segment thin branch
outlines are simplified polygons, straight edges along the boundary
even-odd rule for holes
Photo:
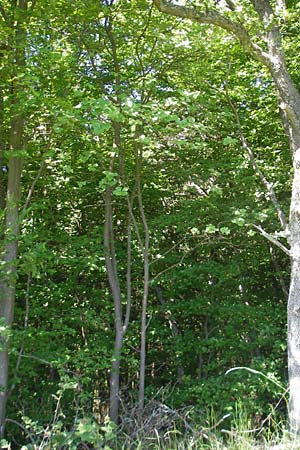
[[[159,278],[161,276],[165,273],[181,265],[183,261],[187,255],[188,254],[184,254],[180,260],[180,261],[170,266],[169,266],[165,269],[160,272],[153,277],[152,278],[152,282]]]
[[[35,442],[32,436],[34,435],[28,431],[24,425],[23,425],[19,422],[13,419],[7,418],[6,417],[5,422],[14,424],[18,426],[18,427],[24,431],[29,438],[31,442],[35,445]]]
[[[164,257],[177,247],[183,242],[185,241],[185,237],[178,242],[174,244],[174,245],[161,255],[159,256],[161,257],[156,258],[149,263],[149,266],[157,262],[157,261],[161,261],[163,257]]]
[[[28,327],[29,317],[29,302],[30,288],[32,279],[32,275],[30,271],[27,277],[26,289],[25,300],[25,308],[24,323],[23,330],[26,331]],[[15,377],[20,367],[20,366],[24,349],[24,337],[23,337],[20,350],[18,356],[15,368],[14,375]],[[13,391],[15,387],[16,383],[13,383],[8,393],[8,397],[10,396]]]
[[[43,159],[41,163],[38,171],[32,183],[28,192],[26,200],[22,209],[22,213],[24,213],[26,209],[27,209],[34,191],[35,186],[37,182],[41,176],[44,167],[45,161],[45,159]]]
[[[185,252],[178,262],[164,269],[153,277],[152,277],[151,281],[154,281],[165,273],[172,269],[181,265],[186,257],[196,249],[200,246],[205,244],[206,243],[210,241],[208,240],[203,240],[203,241],[199,243],[192,248]]]
[[[127,247],[127,269],[126,273],[127,291],[127,295],[126,310],[123,329],[124,333],[125,333],[127,329],[129,324],[131,308],[132,286],[131,274],[132,256],[132,243],[131,222],[130,214],[129,212],[128,225]]]
[[[135,217],[133,213],[132,203],[131,203],[128,198],[128,206],[131,218],[134,228],[139,245],[141,252],[143,252],[143,244],[140,232],[139,231],[137,222]]]
[[[55,367],[53,363],[42,358],[32,355],[30,355],[22,354],[22,358],[26,358],[35,360],[49,366],[54,368]]]
[[[70,369],[68,369],[64,367],[59,367],[55,366],[55,364],[42,358],[38,357],[34,355],[27,355],[23,353],[21,358],[25,358],[34,360],[43,364],[47,365],[52,368],[55,369],[63,370],[64,373],[66,373],[74,375],[74,377],[78,378],[82,375],[78,375],[78,372],[76,372]]]
[[[234,115],[237,124],[240,140],[243,148],[246,152],[252,164],[254,170],[258,175],[262,183],[265,187],[276,211],[281,225],[284,231],[288,231],[288,223],[285,214],[280,205],[275,192],[272,184],[268,181],[256,162],[255,157],[247,141],[243,132],[238,112],[230,97],[228,90],[228,84],[226,79],[225,88],[225,96],[228,103]],[[228,73],[227,76],[228,79]]]
[[[290,250],[286,247],[279,241],[273,236],[268,233],[261,227],[257,225],[253,224],[252,224],[254,228],[256,228],[261,234],[261,235],[267,239],[273,244],[279,248],[290,257],[291,255],[291,254]]]
[[[144,240],[143,257],[144,261],[143,288],[142,306],[141,327],[141,339],[140,362],[139,396],[138,400],[139,408],[139,412],[142,412],[144,407],[145,395],[145,372],[146,350],[146,334],[148,326],[146,320],[147,306],[148,302],[149,282],[150,278],[149,273],[149,246],[150,240],[148,224],[144,208],[142,194],[141,178],[143,150],[136,139],[135,143],[136,149],[136,172],[137,196],[140,216],[142,221],[144,232]]]

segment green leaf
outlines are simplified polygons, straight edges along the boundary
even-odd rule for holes
[[[218,231],[218,228],[217,228],[212,224],[210,224],[206,226],[205,231],[206,233],[211,234],[216,233],[214,232]]]
[[[234,145],[239,141],[235,138],[233,138],[229,136],[228,136],[223,139],[223,145],[227,146],[230,145]]]
[[[221,226],[220,231],[223,235],[229,235],[231,231],[230,230],[228,227],[222,227]]]
[[[233,223],[239,226],[239,227],[243,227],[245,224],[245,219],[241,217],[237,217],[233,219],[232,218],[232,223]]]
[[[113,195],[121,197],[126,197],[128,193],[128,188],[126,187],[119,186],[113,191]]]
[[[104,132],[110,128],[110,124],[109,123],[103,122],[93,119],[91,122],[92,129],[95,134],[98,135],[102,134]]]

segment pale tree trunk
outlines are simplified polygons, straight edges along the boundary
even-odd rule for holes
[[[294,171],[292,187],[289,220],[289,234],[288,239],[290,246],[291,269],[289,294],[287,311],[288,321],[288,359],[289,381],[289,416],[290,428],[292,432],[299,433],[300,429],[300,95],[287,70],[278,30],[275,28],[268,33],[267,38],[271,63],[270,67],[270,71],[277,88],[279,100],[279,106],[282,112],[282,118],[283,126],[287,133],[291,151]],[[273,17],[268,3],[264,11],[257,8],[260,15]]]
[[[294,176],[292,190],[292,196],[290,210],[290,232],[291,260],[291,271],[290,286],[288,304],[288,357],[289,379],[290,398],[289,407],[289,417],[291,430],[299,433],[300,429],[300,140],[299,147],[294,155]]]
[[[17,153],[22,149],[23,143],[24,121],[22,113],[15,111],[20,107],[18,97],[22,89],[22,85],[18,78],[22,73],[25,65],[25,43],[26,35],[23,27],[24,15],[26,11],[27,4],[27,0],[19,0],[17,7],[19,17],[19,21],[16,26],[14,46],[15,50],[11,50],[14,56],[16,80],[12,87],[13,96],[11,110],[10,141],[10,154],[8,164],[8,175],[6,201],[5,228],[2,259],[3,263],[3,270],[0,281],[0,314],[1,318],[8,327],[11,327],[13,320],[16,287],[17,267],[17,257],[19,226],[19,210],[18,205],[21,194],[21,183],[22,157]],[[0,436],[3,437],[5,426],[6,409],[8,386],[8,340],[5,335],[1,337],[0,368]]]
[[[5,162],[4,155],[5,148],[4,129],[4,105],[3,96],[0,92],[0,214],[2,214],[5,207],[6,189],[6,179],[7,179]],[[0,239],[2,239],[2,235],[1,233],[3,224],[0,220]],[[1,52],[0,55],[1,58]]]
[[[143,226],[144,234],[144,244],[142,249],[143,255],[144,270],[143,279],[143,292],[142,301],[141,324],[141,335],[140,358],[140,367],[139,390],[138,408],[140,415],[144,409],[145,397],[145,384],[146,362],[146,346],[147,324],[147,309],[149,285],[149,230],[142,199],[141,174],[142,150],[140,148],[140,152],[137,156],[137,191],[139,210]]]
[[[282,124],[288,137],[292,157],[294,174],[292,186],[289,223],[284,230],[290,246],[289,252],[281,243],[277,242],[278,246],[289,254],[291,259],[291,271],[289,295],[287,312],[288,316],[288,355],[290,399],[289,404],[289,418],[291,432],[300,433],[300,97],[299,92],[291,78],[286,65],[284,53],[280,38],[280,33],[274,17],[276,17],[268,0],[255,0],[251,2],[265,30],[264,39],[267,46],[267,51],[259,46],[251,37],[250,33],[235,15],[235,1],[227,0],[227,5],[232,12],[231,17],[225,16],[216,9],[199,10],[195,7],[182,6],[165,0],[153,0],[159,10],[167,14],[188,19],[199,23],[215,25],[222,28],[235,36],[240,42],[243,48],[266,67],[270,72],[277,90]],[[276,244],[276,239],[265,233],[264,235]],[[282,3],[278,3],[278,10],[282,10]]]

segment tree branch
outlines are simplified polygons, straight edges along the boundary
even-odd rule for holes
[[[255,56],[256,59],[266,66],[270,68],[271,64],[269,56],[260,46],[253,42],[246,28],[242,24],[234,22],[221,14],[215,10],[207,10],[206,12],[200,11],[194,7],[191,7],[176,5],[169,1],[165,0],[153,0],[159,11],[177,17],[185,18],[198,23],[203,24],[215,25],[223,29],[236,36],[245,50]]]
[[[254,228],[256,228],[261,234],[261,235],[267,239],[272,243],[278,247],[285,253],[286,253],[290,258],[291,254],[290,250],[286,247],[279,241],[273,236],[268,233],[261,227],[257,225],[253,224]]]
[[[41,176],[44,167],[45,161],[45,159],[44,158],[41,162],[39,169],[32,183],[28,192],[26,200],[23,207],[22,208],[22,212],[24,213],[28,207],[33,193],[34,191],[35,186],[37,182]]]

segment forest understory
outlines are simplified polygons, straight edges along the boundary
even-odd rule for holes
[[[182,449],[277,450],[299,449],[300,411],[300,97],[299,89],[300,5],[299,1],[263,0],[181,1],[145,0],[0,0],[0,448],[14,450]]]

